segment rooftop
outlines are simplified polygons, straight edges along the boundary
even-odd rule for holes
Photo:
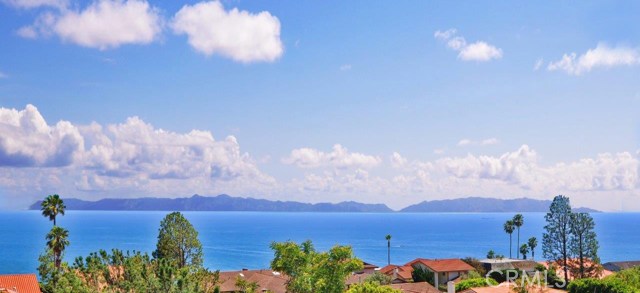
[[[41,292],[37,278],[35,274],[15,274],[11,275],[0,275],[0,292],[5,293],[39,293]]]

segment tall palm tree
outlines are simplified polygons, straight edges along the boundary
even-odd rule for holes
[[[386,235],[385,239],[387,240],[388,248],[388,265],[390,265],[390,242],[392,237],[389,233],[388,235]]]
[[[509,257],[512,258],[512,233],[514,232],[515,228],[514,223],[512,220],[508,220],[504,225],[504,231],[509,234],[510,240],[510,246]]]
[[[62,254],[66,248],[70,243],[68,239],[69,235],[68,231],[66,229],[56,226],[54,226],[46,236],[47,243],[47,247],[53,252],[55,261],[55,266],[59,271],[61,264],[62,258]]]
[[[44,201],[41,203],[41,207],[42,215],[49,218],[53,223],[54,226],[56,226],[56,218],[58,214],[64,215],[66,206],[64,204],[63,200],[57,194],[53,194],[46,197]]]
[[[536,237],[530,237],[528,241],[528,246],[530,247],[531,251],[531,256],[535,261],[535,247],[536,247],[538,243]]]
[[[520,227],[523,226],[524,222],[524,219],[522,214],[516,214],[513,218],[512,222],[513,220],[514,225],[517,229],[517,247],[520,247],[520,241],[519,243],[520,237]],[[517,258],[519,258],[519,250],[517,250]]]

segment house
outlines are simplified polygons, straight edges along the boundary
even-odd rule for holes
[[[237,287],[236,283],[239,277],[249,283],[258,283],[258,292],[285,293],[286,291],[286,284],[289,278],[277,272],[270,270],[250,270],[244,269],[240,271],[234,271],[220,272],[220,277],[219,281],[220,292],[242,292],[242,289]]]
[[[608,262],[604,264],[603,265],[604,269],[614,272],[618,272],[622,270],[628,269],[636,267],[640,267],[640,261],[622,261],[618,262]]]
[[[483,266],[487,272],[492,271],[517,270],[521,271],[522,270],[529,272],[535,272],[536,268],[539,264],[537,262],[529,260],[515,259],[504,258],[502,259],[484,259],[479,261]]]
[[[438,285],[444,285],[461,277],[467,276],[468,273],[475,270],[472,266],[459,259],[423,259],[419,258],[406,264],[408,266],[413,267],[419,267],[433,273],[434,277],[434,284]]]
[[[390,287],[401,291],[405,293],[441,293],[441,292],[430,284],[426,282],[418,282],[414,283],[409,283],[391,284]]]
[[[370,263],[364,262],[363,263],[363,269],[361,272],[361,273],[370,274],[374,273],[378,268],[379,267],[375,265]]]
[[[434,283],[438,285],[443,285],[450,281],[458,279],[459,277],[467,275],[469,272],[474,270],[474,268],[460,259],[426,259],[418,258],[402,266],[394,265],[390,265],[380,269],[380,272],[387,275],[392,276],[392,284],[413,282],[412,274],[414,269],[418,267],[433,273],[434,278]]]
[[[564,273],[561,269],[557,269],[561,266],[551,261],[546,262],[544,261],[538,263],[542,265],[547,269],[551,266],[556,266],[556,273],[559,278],[564,278]],[[614,272],[609,270],[601,266],[601,270],[596,277],[601,279],[610,275],[614,274]],[[578,265],[578,259],[568,259],[567,262],[570,266],[577,267]],[[584,262],[585,266],[589,266],[600,265],[598,264],[594,264],[591,260],[585,259]],[[572,275],[571,270],[569,270],[567,276],[570,281],[576,278]]]
[[[0,275],[0,293],[39,293],[41,292],[39,284],[37,278],[35,274],[16,274],[12,275]]]
[[[413,269],[411,266],[401,265],[395,265],[391,264],[393,265],[388,265],[380,269],[379,272],[392,277],[391,284],[413,282],[412,271],[413,273]]]

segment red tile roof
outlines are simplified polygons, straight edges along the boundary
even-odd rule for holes
[[[412,280],[412,276],[413,268],[410,266],[409,266],[388,265],[380,269],[380,272],[386,275],[391,276],[393,277],[395,273],[396,268],[397,270],[397,278],[406,281]]]
[[[236,271],[220,272],[220,286],[221,292],[238,292],[241,290],[235,286],[235,284],[238,276],[249,282],[256,282],[259,286],[259,293],[263,290],[268,290],[269,292],[280,293],[286,293],[286,283],[289,278],[271,270],[244,270],[242,271]]]
[[[7,292],[14,293],[12,292],[23,293],[39,293],[41,292],[37,278],[35,274],[16,274],[14,275],[0,275],[0,292]]]
[[[418,282],[416,283],[411,283],[391,284],[390,287],[391,287],[406,293],[439,293],[441,292],[427,282]]]
[[[424,259],[418,258],[406,264],[406,266],[412,266],[416,264],[420,263],[427,267],[432,271],[437,272],[451,272],[470,271],[474,270],[474,268],[460,259]]]

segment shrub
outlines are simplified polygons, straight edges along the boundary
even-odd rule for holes
[[[472,278],[474,279],[469,279],[458,282],[455,287],[455,291],[458,292],[469,289],[470,288],[482,287],[493,286],[498,285],[498,282],[490,278]]]
[[[570,293],[591,293],[595,292],[602,293],[627,293],[640,292],[639,288],[634,288],[623,281],[619,279],[614,278],[602,279],[603,280],[589,278],[587,279],[581,279],[573,281],[569,284],[567,288]]]

